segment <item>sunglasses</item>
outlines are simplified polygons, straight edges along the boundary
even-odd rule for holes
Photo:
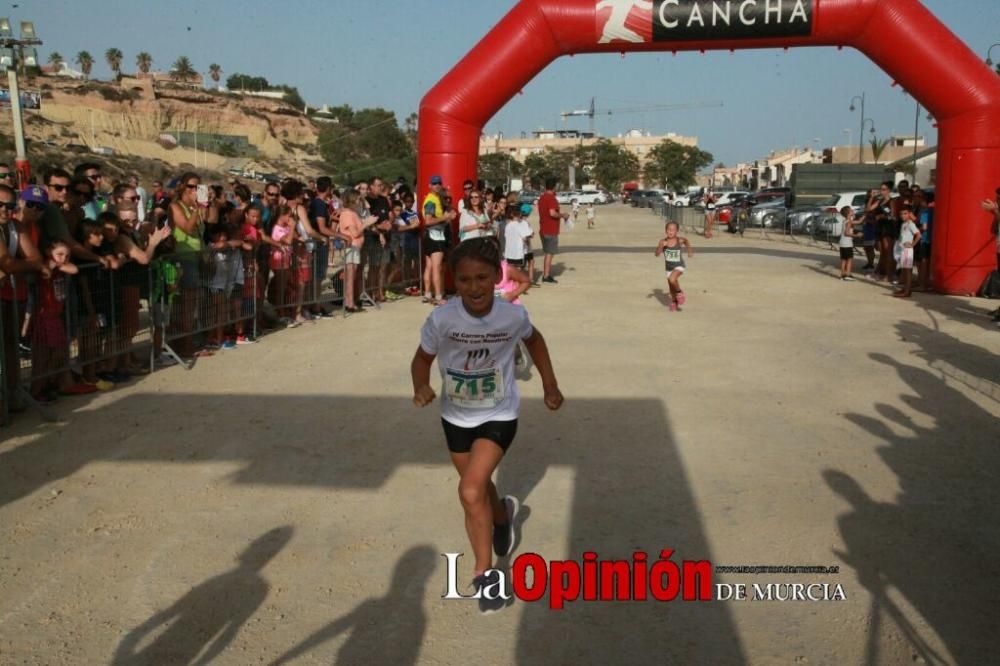
[[[122,197],[122,199],[128,201],[135,202],[139,201],[139,197],[138,196],[135,196],[131,197]]]
[[[97,173],[99,174],[86,174],[85,177],[91,180],[98,180],[102,178],[101,174]]]
[[[47,204],[37,202],[29,201],[25,201],[25,208],[31,210],[44,210]]]
[[[84,198],[88,200],[92,199],[93,193],[86,191],[74,190],[71,192],[76,195]]]
[[[265,192],[264,195],[270,197],[274,197],[278,196],[278,192]]]
[[[4,173],[0,173],[0,179],[3,179],[11,177],[11,172],[2,172]]]
[[[119,217],[119,221],[126,224],[133,224],[138,222],[138,218],[137,217],[133,217],[123,218]]]
[[[190,184],[192,183],[188,183],[184,186],[188,189],[195,189],[197,188],[199,184],[198,183]]]
[[[47,187],[50,187],[57,192],[62,192],[67,190],[68,189],[68,185],[55,184],[51,184]]]
[[[17,206],[17,202],[2,202],[3,208],[9,212],[16,210]]]

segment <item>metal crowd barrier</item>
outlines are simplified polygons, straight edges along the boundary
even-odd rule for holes
[[[377,308],[382,300],[395,300],[407,296],[407,290],[415,290],[420,293],[422,281],[422,241],[420,232],[415,232],[408,238],[404,236],[407,232],[386,234],[384,243],[378,240],[377,236],[367,238],[362,248],[359,277],[360,301]]]
[[[0,324],[3,336],[3,415],[5,420],[12,401],[40,407],[35,398],[51,390],[61,391],[76,383],[70,373],[74,372],[90,383],[96,382],[98,373],[111,372],[136,362],[135,355],[143,354],[151,364],[152,320],[149,308],[150,275],[147,267],[132,263],[127,263],[117,270],[104,269],[100,264],[81,264],[74,275],[56,270],[47,278],[38,273],[19,274],[4,278],[2,314]]]

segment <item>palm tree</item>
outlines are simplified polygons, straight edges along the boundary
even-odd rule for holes
[[[48,58],[48,63],[56,68],[56,70],[60,70],[64,61],[63,56],[58,52],[52,52]]]
[[[75,62],[80,66],[85,79],[88,79],[94,63],[93,57],[86,51],[81,51],[76,55]]]
[[[195,78],[197,74],[190,60],[185,56],[181,56],[176,60],[171,69],[170,74],[173,79],[180,81],[187,81]]]
[[[123,58],[122,52],[117,48],[111,47],[105,53],[105,57],[108,64],[113,73],[118,77],[120,77],[121,73],[120,69]]]
[[[217,89],[222,73],[222,69],[220,65],[214,63],[209,66],[209,72],[211,79],[216,83]]]
[[[891,140],[887,139],[880,140],[876,137],[873,137],[870,142],[870,145],[872,149],[873,161],[877,163],[885,149]]]
[[[148,52],[142,51],[136,57],[136,65],[140,72],[144,74],[148,74],[152,68],[153,58]]]

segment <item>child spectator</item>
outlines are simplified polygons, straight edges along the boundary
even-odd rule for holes
[[[65,307],[68,289],[67,275],[77,274],[80,270],[69,261],[71,250],[65,241],[55,240],[45,249],[43,270],[37,280],[37,291],[36,308],[33,323],[32,354],[32,376],[31,395],[35,401],[41,404],[48,404],[54,401],[57,395],[78,395],[98,391],[97,387],[83,383],[75,384],[68,369],[68,341]]]
[[[899,252],[898,262],[902,275],[902,285],[900,290],[893,294],[895,297],[906,298],[911,296],[912,271],[914,263],[914,247],[919,241],[921,234],[915,223],[915,218],[912,206],[904,205],[898,208],[901,222],[897,248]]]
[[[406,288],[405,293],[410,296],[420,296],[419,282],[420,268],[419,264],[420,244],[419,238],[420,230],[420,219],[415,207],[415,198],[412,192],[405,191],[398,207],[393,207],[396,213],[397,235],[399,235],[402,260],[402,279],[406,282],[416,281],[417,284],[412,284]]]
[[[516,218],[505,225],[505,235],[504,256],[508,263],[518,268],[524,268],[526,263],[526,256],[531,238],[534,232],[527,218],[533,209],[529,204],[522,204]],[[528,267],[527,274],[530,280],[532,267]]]
[[[269,268],[273,274],[270,284],[269,300],[278,311],[280,317],[279,321],[289,327],[298,326],[289,315],[291,311],[287,306],[287,296],[292,265],[292,247],[295,231],[295,221],[293,217],[293,210],[287,206],[280,206],[277,211],[277,217],[270,237],[274,244],[270,251]]]
[[[840,279],[843,281],[854,281],[852,274],[855,235],[854,231],[855,219],[855,215],[852,206],[844,206],[839,212],[844,219],[843,226],[839,241],[840,265]]]
[[[345,191],[340,217],[339,233],[350,240],[345,252],[344,309],[348,313],[364,312],[363,308],[357,306],[355,296],[355,283],[357,279],[361,258],[361,251],[364,241],[364,226],[360,214],[360,210],[363,205],[360,194],[354,189]]]
[[[171,356],[162,353],[163,348],[164,332],[170,326],[171,314],[178,301],[181,265],[172,255],[176,246],[176,241],[171,234],[155,248],[154,259],[151,263],[152,279],[151,307],[153,322],[153,346],[155,355],[155,362],[158,367],[165,367],[176,364],[176,360]]]
[[[666,237],[660,240],[655,251],[655,256],[664,255],[670,299],[669,307],[670,311],[678,311],[680,305],[684,305],[686,298],[679,285],[679,279],[685,271],[685,264],[682,251],[686,249],[688,257],[693,256],[693,249],[687,239],[678,236],[678,223],[671,221],[666,224],[665,229]]]
[[[240,236],[242,240],[241,251],[243,256],[244,274],[242,301],[243,313],[254,311],[258,319],[263,315],[264,287],[263,281],[258,279],[259,273],[259,267],[256,260],[262,240],[261,211],[257,205],[251,205],[243,208]],[[240,345],[253,343],[257,340],[245,330],[247,319],[241,319],[241,324],[244,328],[243,333],[237,332],[236,344]]]
[[[234,341],[225,336],[224,328],[232,311],[232,304],[235,298],[237,303],[242,303],[243,277],[242,255],[241,250],[231,247],[229,242],[231,230],[229,224],[219,223],[207,231],[212,265],[212,273],[209,285],[210,318],[215,324],[215,330],[205,346],[209,349],[233,349],[236,345]]]
[[[591,229],[595,227],[595,218],[596,214],[595,207],[593,201],[588,202],[586,210],[587,228]]]

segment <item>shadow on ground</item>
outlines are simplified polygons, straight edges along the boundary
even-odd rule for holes
[[[207,462],[238,462],[240,469],[220,481],[234,484],[379,490],[402,465],[449,465],[436,409],[418,412],[407,398],[315,396],[135,394],[101,409],[76,413],[70,426],[53,427],[39,438],[0,454],[0,503],[7,504],[72,475],[93,462],[112,461],[125,467],[134,462],[202,465]],[[500,492],[517,494],[530,505],[532,518],[523,525],[519,552],[537,551],[540,536],[560,544],[560,552],[539,552],[545,559],[581,558],[584,551],[595,551],[603,558],[628,559],[639,549],[656,558],[663,547],[675,550],[674,561],[713,559],[701,520],[662,400],[569,400],[563,410],[552,414],[538,400],[523,401],[518,438],[498,474]],[[625,654],[639,659],[683,663],[739,663],[746,661],[729,611],[724,604],[700,602],[580,602],[554,613],[544,602],[523,605],[514,661],[518,663],[615,663]],[[258,553],[256,569],[242,566],[199,585],[173,605],[132,630],[117,652],[119,663],[134,663],[149,651],[186,658],[204,650],[218,651],[261,604],[267,588],[258,570],[275,552]],[[407,630],[403,623],[385,635],[370,621],[378,615],[416,610],[413,594],[396,584],[385,599],[369,600],[314,635],[300,637],[275,650],[304,655],[342,632],[352,632],[341,653],[348,662],[360,654],[383,654],[392,663],[409,663],[422,639],[420,621]],[[571,468],[574,481],[558,505],[547,507],[532,493],[552,467]],[[429,569],[426,548],[417,546],[396,564],[395,580],[425,585]],[[533,534],[534,525],[553,511],[571,516],[556,536]],[[137,651],[140,639],[169,618],[177,621],[149,647]],[[244,601],[229,608],[227,591],[243,585],[254,592]],[[239,418],[184,419],[192,413],[235,415]],[[448,538],[464,545],[464,528],[456,523]],[[382,643],[395,631],[402,644],[394,648]],[[108,438],[108,423],[114,423],[121,438]],[[377,414],[379,418],[345,419],[344,415]],[[444,578],[429,584],[444,590]]]
[[[878,653],[888,634],[896,634],[908,643],[915,663],[992,663],[996,654],[996,620],[1000,615],[1000,599],[996,592],[1000,571],[995,559],[1000,545],[1000,454],[997,410],[985,410],[927,370],[900,363],[882,354],[871,354],[871,358],[899,376],[913,391],[900,397],[914,416],[934,421],[930,427],[920,425],[910,414],[882,402],[874,407],[880,418],[853,413],[845,417],[859,428],[886,442],[878,452],[897,477],[900,490],[894,502],[877,502],[854,478],[839,470],[828,469],[822,473],[828,485],[850,504],[850,509],[837,520],[847,551],[837,553],[872,595],[871,624],[868,628],[866,663],[877,664],[890,657]],[[945,350],[956,351],[956,341],[945,336],[933,339],[926,328],[906,322],[899,324],[900,333],[924,348],[917,355],[929,359],[940,358]],[[997,362],[981,349],[983,363]],[[940,654],[936,644],[943,644],[950,654]]]

